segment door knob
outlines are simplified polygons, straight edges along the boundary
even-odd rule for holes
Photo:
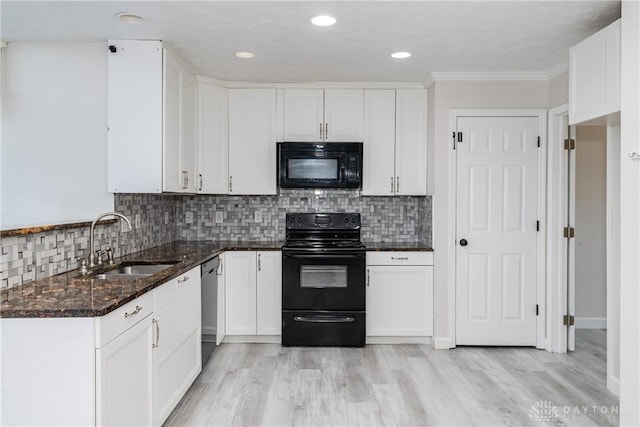
[[[467,246],[468,244],[467,240],[465,239],[461,239],[459,243],[460,243],[461,246]]]

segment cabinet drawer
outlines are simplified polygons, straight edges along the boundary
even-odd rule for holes
[[[156,309],[161,308],[177,299],[184,293],[200,288],[200,267],[196,267],[186,272],[155,289],[155,305]]]
[[[368,251],[366,255],[367,265],[433,265],[433,252],[415,252],[411,251],[389,252]]]
[[[96,318],[96,348],[101,348],[115,338],[154,312],[154,307],[153,292],[149,292],[122,306],[110,313],[102,317]]]

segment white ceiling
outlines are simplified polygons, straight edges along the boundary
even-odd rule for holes
[[[341,81],[423,82],[431,72],[545,72],[567,59],[569,47],[620,17],[620,1],[570,1],[558,0],[536,1],[168,1],[4,1],[0,2],[1,23],[0,38],[5,41],[89,41],[115,39],[160,39],[169,43],[197,74],[228,81],[285,82]],[[148,20],[143,25],[128,25],[115,20],[114,15],[122,11],[139,13]],[[338,20],[335,26],[321,28],[310,25],[310,18],[319,14],[330,14]],[[388,55],[399,50],[413,52],[409,60],[393,60]],[[238,51],[253,51],[257,56],[251,60],[240,60],[233,55]]]

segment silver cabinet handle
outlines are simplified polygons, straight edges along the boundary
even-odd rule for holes
[[[232,193],[232,176],[230,176],[229,179],[229,193]]]
[[[393,257],[392,255],[391,259],[394,260],[407,260],[410,258],[406,257]]]
[[[183,283],[188,281],[189,280],[189,276],[185,276],[181,279],[178,279],[177,283]]]
[[[261,254],[258,254],[258,271],[261,271]]]
[[[157,319],[153,319],[152,322],[155,325],[156,331],[155,343],[152,346],[152,348],[156,348],[159,347],[160,333],[159,322]]]
[[[325,140],[328,140],[328,123],[325,123]]]
[[[389,192],[393,193],[394,191],[394,179],[393,177],[389,178],[391,179],[391,186],[390,190],[392,190]]]
[[[371,270],[367,269],[367,275],[366,286],[369,287],[370,285],[370,271]]]
[[[202,191],[203,183],[203,179],[202,174],[199,174],[199,191]]]
[[[321,122],[319,125],[319,132],[320,140],[323,140],[323,125]]]
[[[397,176],[396,179],[396,193],[400,192],[399,191],[400,184],[399,181],[399,176]]]
[[[136,305],[136,307],[131,313],[125,312],[124,317],[127,318],[132,316],[138,313],[142,310],[142,307]]]
[[[186,171],[182,171],[182,189],[187,189],[189,180],[188,177],[188,172]]]

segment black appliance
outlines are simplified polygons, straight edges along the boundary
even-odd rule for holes
[[[365,248],[360,239],[360,214],[348,213],[297,213],[286,215],[286,240],[282,250],[282,305],[283,309],[282,344],[286,346],[347,346],[360,347],[365,345]]]
[[[363,143],[326,143],[320,144],[304,142],[285,142],[278,144],[279,182],[280,188],[333,188],[356,189],[361,188]]]

